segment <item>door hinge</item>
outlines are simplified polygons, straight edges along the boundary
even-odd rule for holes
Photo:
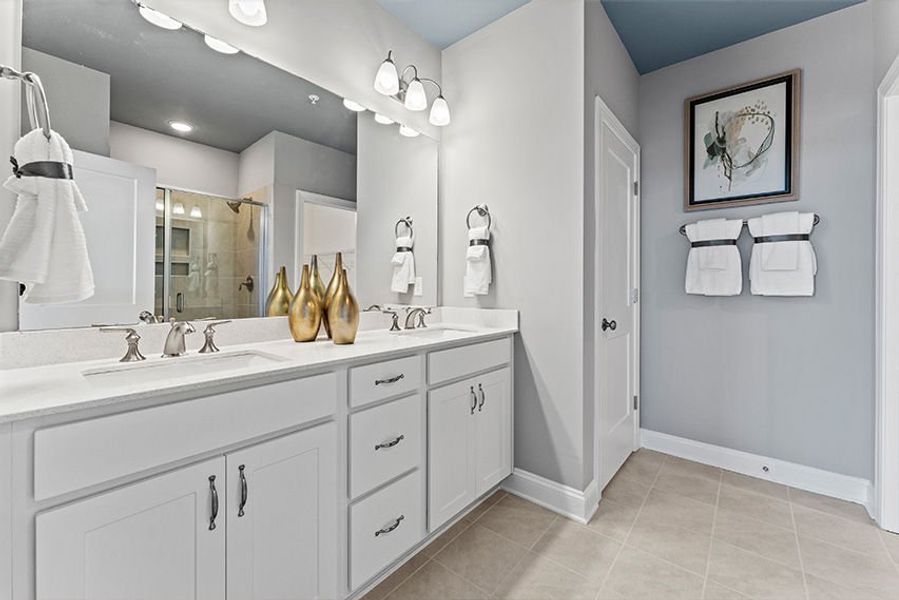
[[[633,192],[634,196],[638,196],[639,194],[639,182],[635,181],[633,183]]]
[[[633,288],[631,294],[631,304],[635,304],[639,302],[639,296],[640,296],[638,288]]]
[[[638,395],[634,395],[633,398],[633,407],[634,411],[639,410],[639,402]]]

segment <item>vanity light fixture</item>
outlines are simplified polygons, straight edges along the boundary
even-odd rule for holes
[[[421,134],[417,130],[405,125],[400,125],[399,131],[402,136],[412,138],[417,137]]]
[[[176,131],[180,133],[189,133],[195,128],[190,124],[185,122],[179,121],[170,121],[169,126]]]
[[[231,55],[239,53],[239,49],[223,41],[206,34],[204,34],[204,43],[210,48],[221,53]]]
[[[164,202],[160,200],[157,200],[155,204],[156,211],[159,212],[163,212],[165,208]]]
[[[374,119],[377,123],[385,125],[391,125],[396,122],[392,119],[379,113],[375,113]]]
[[[364,106],[350,99],[344,98],[343,103],[344,107],[354,112],[362,112],[366,110]]]
[[[451,120],[450,111],[448,104],[442,93],[442,89],[439,83],[432,79],[419,76],[417,66],[409,64],[399,73],[392,56],[392,51],[389,51],[387,57],[381,64],[375,77],[374,84],[375,90],[384,95],[390,96],[403,103],[408,110],[415,111],[422,111],[428,108],[428,100],[425,90],[424,84],[428,83],[436,87],[437,93],[429,115],[429,122],[433,125],[441,127],[450,124]],[[411,70],[411,79],[407,79],[407,75]]]
[[[138,3],[139,13],[143,18],[152,24],[161,28],[174,31],[179,29],[182,27],[182,23],[156,10]]]
[[[185,213],[185,209],[183,204],[179,202],[175,203],[172,209],[172,214],[177,215],[184,215]]]
[[[228,6],[229,12],[234,19],[245,25],[256,27],[264,26],[267,22],[267,13],[264,0],[228,0]]]
[[[197,206],[193,206],[190,212],[190,217],[198,219],[202,218],[202,213],[201,209]]]

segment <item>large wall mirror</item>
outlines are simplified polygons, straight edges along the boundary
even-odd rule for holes
[[[295,289],[301,267],[317,254],[325,284],[340,251],[360,305],[393,303],[433,305],[437,302],[437,184],[438,142],[425,136],[401,137],[397,126],[348,109],[341,98],[315,84],[236,50],[240,40],[212,40],[188,26],[170,32],[144,20],[131,0],[78,1],[58,0],[24,0],[22,67],[41,76],[47,92],[53,125],[75,150],[75,178],[90,207],[82,217],[97,288],[93,297],[80,303],[48,305],[19,302],[21,330],[136,322],[142,310],[167,319],[263,317],[265,299],[279,266],[286,265],[290,284]],[[405,217],[412,220],[417,281],[402,294],[390,290],[397,221]]]

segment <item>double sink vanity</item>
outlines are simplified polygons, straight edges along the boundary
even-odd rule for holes
[[[438,308],[425,328],[395,333],[380,324],[381,315],[366,316],[355,345],[338,347],[325,340],[301,345],[288,339],[286,326],[267,340],[253,340],[254,325],[284,319],[250,319],[232,323],[218,353],[162,358],[146,350],[164,334],[168,324],[141,327],[148,361],[120,364],[115,357],[0,370],[0,466],[0,514],[9,505],[10,536],[11,574],[0,562],[0,583],[11,580],[11,597],[59,600],[133,597],[137,588],[145,598],[357,598],[496,488],[512,469],[512,339],[517,327],[517,311]],[[0,344],[30,352],[19,333],[0,334]],[[109,344],[109,338],[86,329],[51,332],[74,340],[75,333]]]

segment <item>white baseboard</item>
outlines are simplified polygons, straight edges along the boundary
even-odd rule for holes
[[[516,468],[511,475],[503,482],[501,487],[509,493],[523,498],[552,511],[581,523],[587,523],[596,511],[598,503],[598,490],[595,480],[583,491],[558,483],[521,469]]]
[[[645,429],[641,429],[641,445],[646,448],[686,459],[828,496],[861,504],[872,515],[873,483],[865,479],[831,472],[782,460],[762,456]]]

